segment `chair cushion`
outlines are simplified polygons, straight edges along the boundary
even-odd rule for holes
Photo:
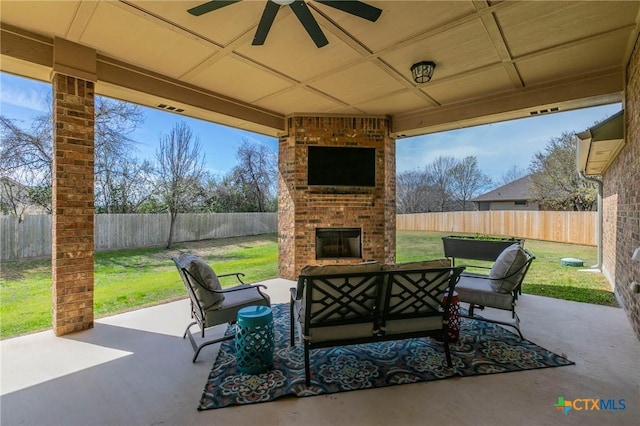
[[[266,294],[262,295],[258,290],[258,287],[250,285],[239,285],[226,290],[243,288],[243,290],[228,292],[223,300],[218,304],[206,310],[206,320],[205,327],[211,326],[227,322],[236,322],[237,312],[244,307],[257,305],[270,306],[270,297]]]
[[[197,281],[194,290],[203,310],[209,309],[220,303],[224,299],[224,295],[210,292],[206,290],[221,290],[221,285],[213,269],[200,258],[194,254],[184,253],[179,256],[179,261],[182,265]]]
[[[511,293],[521,280],[525,272],[524,267],[528,258],[520,244],[516,243],[504,249],[498,257],[490,271],[489,276],[491,285],[494,291],[502,293]]]
[[[458,293],[460,302],[472,303],[478,305],[486,306],[500,309],[511,310],[514,299],[513,294],[496,292],[491,285],[490,280],[485,277],[477,276],[471,276],[466,274],[461,276],[454,290]]]

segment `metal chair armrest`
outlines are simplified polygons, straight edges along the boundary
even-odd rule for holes
[[[236,272],[232,273],[230,273],[217,275],[218,278],[220,278],[232,276],[236,276],[236,277],[241,284],[245,284],[244,281],[242,281],[241,277],[243,277],[246,275],[244,273]]]
[[[263,285],[253,284],[244,284],[236,286],[229,288],[224,288],[220,290],[216,290],[201,286],[203,289],[209,292],[214,293],[222,294],[240,291],[251,289],[257,289],[260,293],[262,289],[266,289],[267,287]]]

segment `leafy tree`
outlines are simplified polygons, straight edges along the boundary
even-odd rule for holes
[[[532,175],[532,188],[533,196],[552,209],[581,211],[582,210],[591,210],[596,202],[597,192],[594,184],[581,179],[576,170],[576,162],[577,142],[574,132],[564,132],[560,137],[552,138],[548,143],[544,152],[536,152],[528,169]]]
[[[156,172],[158,192],[164,205],[170,216],[170,222],[169,233],[166,248],[171,248],[177,214],[188,210],[200,195],[201,184],[204,176],[204,157],[201,153],[201,148],[198,136],[194,137],[191,129],[184,121],[175,124],[169,133],[161,138],[159,147],[156,151],[156,157],[157,161]]]
[[[225,212],[258,212],[275,211],[277,207],[277,155],[265,145],[244,139],[236,154],[238,164],[215,185],[215,191],[208,201],[209,205],[213,205]]]
[[[490,186],[492,182],[490,177],[482,172],[478,167],[476,157],[469,156],[464,158],[451,168],[452,180],[452,191],[453,195],[458,201],[462,203],[462,210],[467,210],[467,205],[471,199],[478,195],[483,190]]]

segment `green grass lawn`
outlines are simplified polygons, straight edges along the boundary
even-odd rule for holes
[[[523,293],[533,294],[567,300],[611,306],[619,306],[608,282],[601,273],[587,272],[582,271],[597,262],[597,251],[596,247],[531,240],[525,240],[524,246],[536,256],[523,284]],[[450,234],[444,233],[413,231],[398,232],[397,241],[397,262],[411,261],[442,256],[443,252],[441,237]],[[574,257],[584,260],[585,268],[561,266],[560,259],[565,257]],[[455,264],[475,265],[489,267],[493,263],[479,261],[461,260]],[[482,271],[469,268],[470,271],[480,272]]]
[[[95,315],[98,317],[186,297],[180,277],[170,259],[183,251],[190,251],[204,258],[220,274],[239,271],[245,273],[245,282],[253,283],[277,277],[277,234],[224,239],[178,244],[171,250],[153,248],[95,253],[95,288],[94,299]],[[585,260],[585,266],[596,263],[596,248],[592,247],[528,240],[524,245],[537,256],[526,278],[523,291],[527,293],[582,302],[613,306],[617,304],[609,285],[601,273],[579,272],[579,268],[560,266],[561,257],[575,257]],[[51,327],[51,263],[49,259],[5,262],[0,267],[0,336],[4,338]],[[441,233],[413,231],[400,231],[397,236],[397,261],[402,262],[443,257]],[[489,263],[468,261],[472,265],[485,265]],[[235,281],[223,281],[223,285],[234,285]]]

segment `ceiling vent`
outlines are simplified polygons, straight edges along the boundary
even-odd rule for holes
[[[559,108],[557,107],[552,107],[552,108],[537,110],[539,111],[531,111],[529,115],[534,116],[546,114],[559,111]]]
[[[158,104],[157,107],[162,109],[178,113],[180,113],[184,112],[184,109],[179,108],[172,106],[171,106],[164,104]]]

